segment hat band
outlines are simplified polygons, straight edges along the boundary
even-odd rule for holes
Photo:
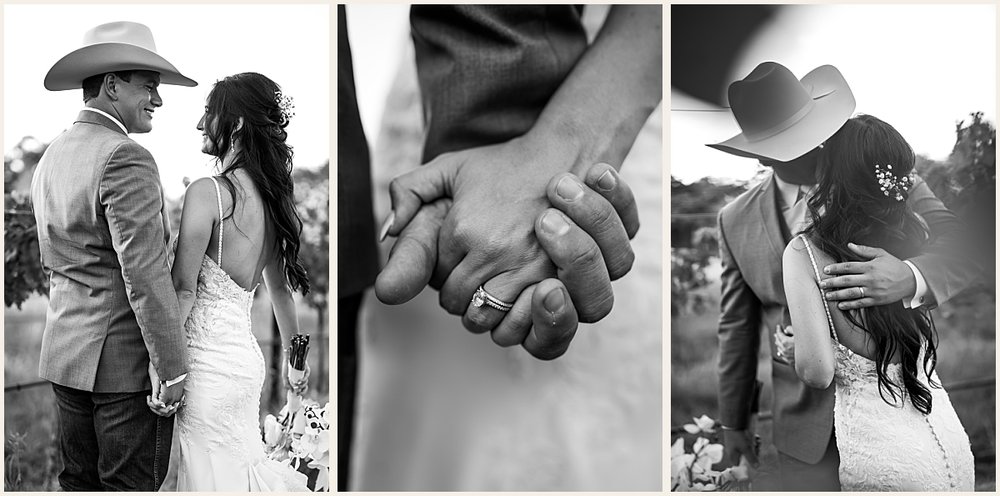
[[[773,136],[787,129],[805,117],[815,106],[815,100],[811,99],[805,105],[796,112],[781,122],[775,125],[761,131],[745,131],[744,134],[749,141],[759,141]]]

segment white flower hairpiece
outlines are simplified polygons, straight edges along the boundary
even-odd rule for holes
[[[281,112],[281,120],[280,124],[283,128],[295,114],[294,109],[294,101],[292,97],[285,95],[280,91],[275,91],[275,100]]]
[[[882,192],[884,196],[895,199],[897,201],[903,201],[907,198],[907,194],[909,190],[915,182],[914,174],[912,173],[901,177],[896,175],[892,172],[892,165],[888,164],[884,168],[879,164],[875,164],[875,173]]]

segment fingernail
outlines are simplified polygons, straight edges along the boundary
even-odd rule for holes
[[[554,235],[559,236],[564,235],[570,228],[569,224],[563,219],[562,215],[556,212],[548,211],[543,217],[541,222],[543,230]]]
[[[824,269],[823,269],[825,274],[830,274],[830,268],[828,267],[824,267]]]
[[[584,193],[581,187],[575,180],[568,176],[565,176],[559,180],[556,187],[557,194],[566,201],[574,201],[582,197]]]
[[[394,222],[395,218],[395,212],[391,211],[381,226],[380,231],[379,242],[383,242],[386,237],[390,228]]]
[[[562,289],[558,288],[550,292],[544,299],[543,303],[545,308],[551,313],[555,313],[562,310],[565,300]]]
[[[609,191],[613,189],[617,184],[617,180],[614,175],[610,169],[600,176],[597,182],[598,188],[604,191]]]
[[[828,292],[823,294],[825,299],[829,299],[833,297],[833,296],[832,292]]]

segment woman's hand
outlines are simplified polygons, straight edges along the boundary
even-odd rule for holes
[[[304,371],[298,371],[289,365],[289,361],[287,351],[283,355],[283,371],[282,375],[284,379],[285,387],[296,395],[302,396],[308,391],[309,381],[311,370],[306,360]]]
[[[536,288],[533,282],[518,294],[512,309],[506,313],[487,307],[472,307],[465,301],[463,321],[467,328],[481,332],[491,330],[494,341],[503,346],[521,344],[534,356],[544,359],[556,358],[566,350],[579,321],[596,321],[608,313],[614,300],[609,281],[619,278],[630,270],[634,256],[628,242],[640,226],[631,189],[608,164],[595,164],[588,169],[581,179],[568,173],[556,174],[543,188],[552,207],[545,209],[533,219],[535,239],[556,268],[560,279],[550,279]],[[438,254],[448,247],[440,246],[438,234],[451,210],[451,199],[445,198],[427,203],[454,190],[451,177],[440,175],[435,169],[419,170],[398,179],[394,195],[397,214],[391,216],[385,230],[399,233],[399,238],[393,246],[389,260],[376,282],[376,294],[384,303],[397,304],[405,302],[420,292],[440,266]],[[483,316],[494,321],[475,321]],[[492,282],[485,285],[489,292]]]

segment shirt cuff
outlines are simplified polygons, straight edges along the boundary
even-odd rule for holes
[[[161,381],[161,385],[164,387],[169,387],[174,385],[184,380],[185,380],[187,374],[185,373],[171,380],[167,381]]]
[[[903,302],[904,307],[913,309],[918,308],[926,302],[926,297],[928,290],[928,288],[925,280],[921,273],[915,265],[907,260],[902,261],[910,268],[913,273],[915,279],[916,285],[915,293],[912,299],[908,301],[904,299]]]

